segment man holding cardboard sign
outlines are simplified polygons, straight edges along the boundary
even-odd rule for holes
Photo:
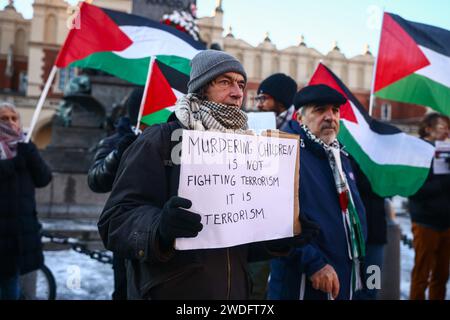
[[[173,121],[148,128],[124,154],[112,192],[106,204],[98,225],[105,247],[128,258],[129,298],[133,299],[247,299],[248,292],[247,262],[256,259],[266,259],[276,254],[287,254],[291,247],[305,245],[317,232],[317,227],[302,221],[302,234],[292,237],[292,230],[286,238],[276,240],[276,234],[269,237],[254,238],[255,241],[274,239],[269,241],[238,245],[219,240],[211,245],[207,242],[180,244],[180,238],[195,238],[211,225],[227,226],[241,224],[248,224],[246,231],[254,226],[251,222],[263,220],[267,212],[256,203],[253,208],[232,208],[228,211],[203,212],[198,201],[209,203],[216,201],[205,194],[194,201],[177,195],[188,193],[179,190],[179,186],[200,188],[233,187],[238,183],[246,188],[239,196],[250,201],[259,188],[274,188],[287,182],[274,174],[235,174],[233,178],[231,172],[220,172],[193,170],[180,174],[179,156],[180,146],[170,142],[183,134],[183,153],[193,155],[197,152],[219,155],[226,153],[236,155],[229,163],[231,171],[238,161],[237,155],[245,155],[259,145],[257,141],[218,134],[200,136],[185,134],[176,129],[223,132],[244,133],[247,128],[247,117],[241,110],[246,82],[246,73],[238,60],[222,51],[205,50],[194,57],[188,87],[189,94],[178,100]],[[266,142],[260,149],[263,158],[275,154],[293,158],[296,154],[288,140],[268,146]],[[231,191],[218,201],[233,201]],[[255,159],[249,166],[258,169],[261,159]],[[190,250],[175,250],[175,239],[177,248]],[[192,144],[184,145],[189,138]],[[231,238],[236,235],[230,234],[226,238]],[[199,250],[206,247],[215,249]]]

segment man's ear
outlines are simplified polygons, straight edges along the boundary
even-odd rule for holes
[[[296,120],[300,123],[302,123],[302,118],[303,118],[302,114],[301,109],[298,109],[296,112]]]

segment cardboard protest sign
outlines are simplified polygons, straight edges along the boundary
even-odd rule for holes
[[[183,130],[180,176],[178,195],[192,200],[190,211],[200,214],[202,218],[203,229],[196,238],[177,238],[175,245],[175,249],[182,250],[230,247],[246,243],[290,237],[300,232],[298,203],[299,153],[298,136],[285,134],[280,136],[272,131],[262,135],[253,135],[203,131]]]
[[[274,112],[249,112],[247,113],[248,121],[248,126],[249,130],[253,130],[256,134],[260,134],[264,131],[271,129],[276,129],[276,116]]]
[[[435,148],[435,155],[433,165],[433,170],[434,174],[438,175],[445,174],[450,174],[450,142],[440,141],[436,141]]]

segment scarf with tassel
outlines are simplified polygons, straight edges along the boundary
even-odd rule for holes
[[[0,121],[0,160],[5,160],[14,158],[17,154],[17,144],[23,140],[23,136],[22,132],[17,133],[7,122]]]

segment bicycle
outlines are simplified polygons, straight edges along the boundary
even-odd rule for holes
[[[57,290],[55,278],[52,272],[46,265],[43,265],[37,270],[29,273],[22,276],[20,280],[21,293],[20,300],[55,300]]]

